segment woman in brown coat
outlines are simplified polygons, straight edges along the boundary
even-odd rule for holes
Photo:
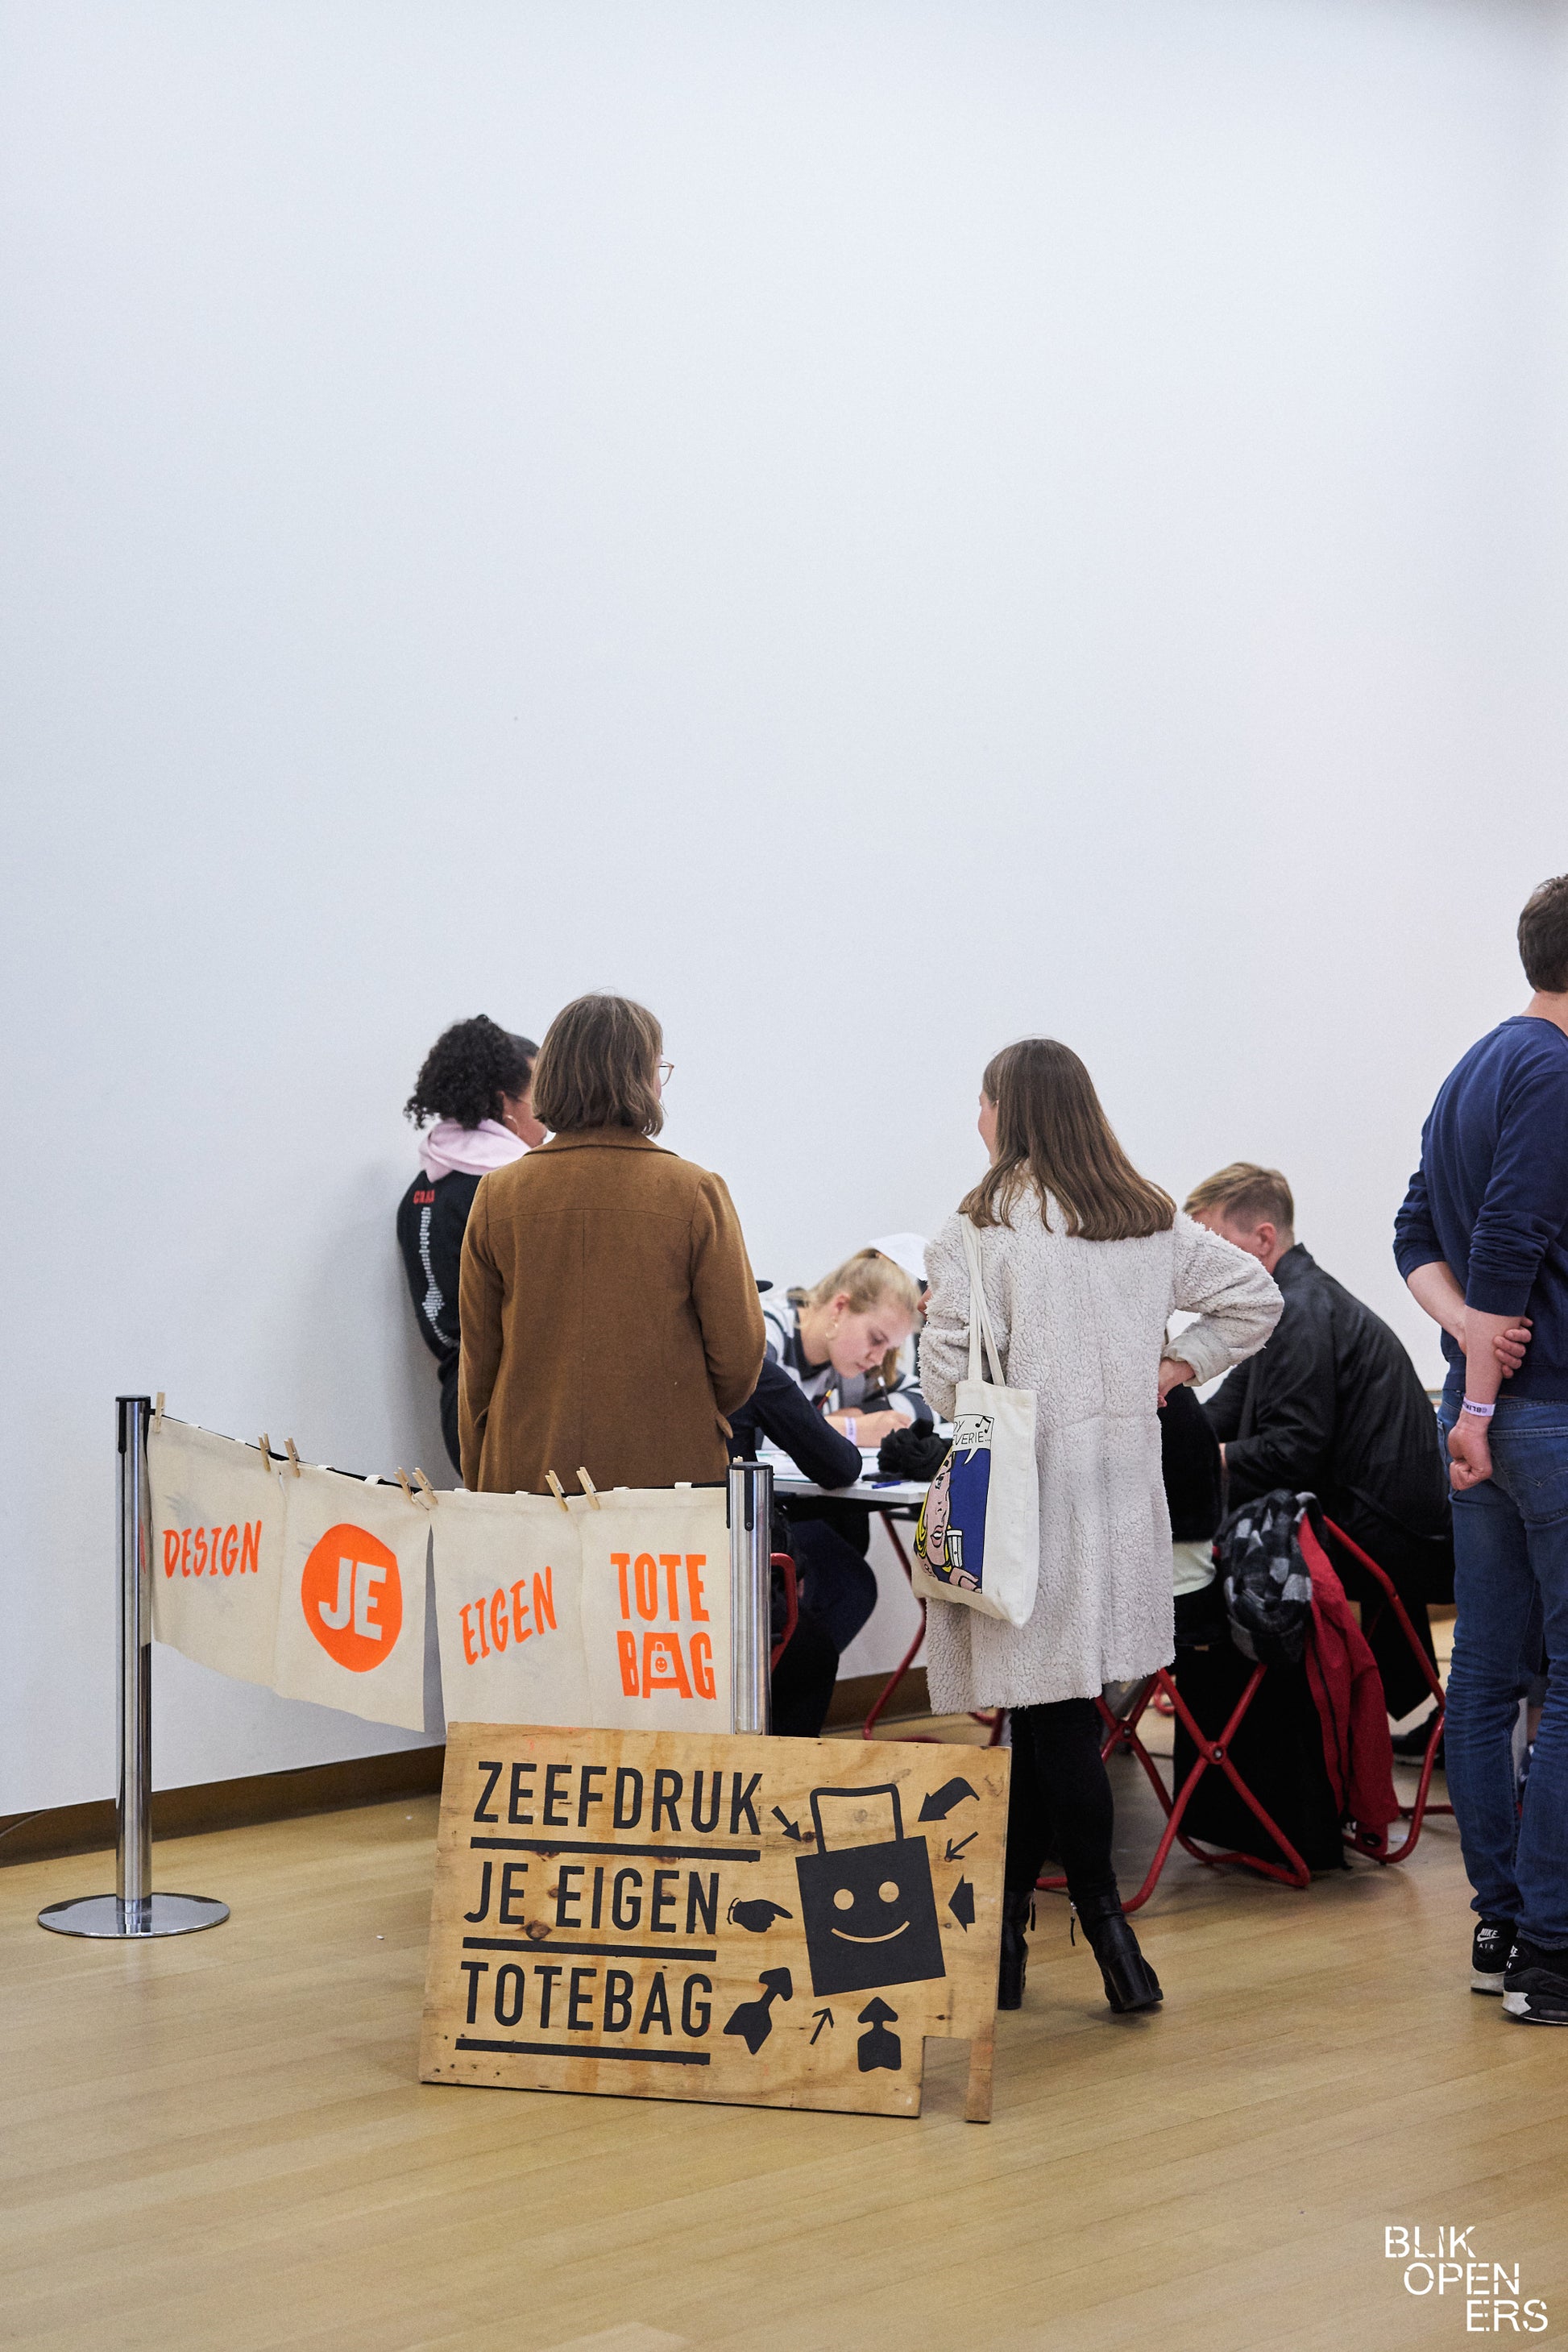
[[[599,1487],[718,1482],[727,1474],[724,1417],[752,1396],[764,1356],[763,1321],[742,1234],[724,1181],[653,1142],[663,1123],[661,1026],[647,1010],[624,998],[593,994],[567,1006],[551,1025],[533,1068],[534,1113],[553,1133],[546,1144],[482,1179],[468,1218],[461,1261],[459,1423],[463,1482],[471,1490],[547,1492],[546,1471],[573,1485],[581,1465]]]

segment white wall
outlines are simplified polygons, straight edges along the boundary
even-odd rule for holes
[[[973,1171],[977,1073],[999,1042],[1043,1027],[1082,1050],[1140,1162],[1177,1191],[1237,1154],[1285,1165],[1313,1249],[1436,1360],[1393,1274],[1387,1237],[1428,1097],[1459,1048],[1521,996],[1510,927],[1527,888],[1567,863],[1560,773],[1561,51],[1554,12],[1498,0],[948,0],[936,5],[59,5],[5,16],[6,632],[12,819],[3,875],[9,1205],[2,1811],[100,1796],[110,1788],[111,1397],[162,1386],[174,1412],[355,1467],[441,1466],[430,1379],[400,1286],[390,1217],[413,1160],[397,1108],[437,1029],[479,1008],[537,1034],[564,998],[603,982],[656,1005],[676,1065],[668,1140],[730,1177],[762,1273],[806,1276],[879,1229],[935,1226]],[[399,1737],[223,1684],[160,1652],[159,1779],[168,1784],[395,1745]]]

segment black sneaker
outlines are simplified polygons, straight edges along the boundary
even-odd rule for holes
[[[1482,1917],[1478,1923],[1473,1936],[1471,1989],[1473,1992],[1501,1996],[1504,1990],[1504,1978],[1515,1933],[1512,1922]]]
[[[1521,2021],[1568,2027],[1568,1948],[1546,1949],[1519,1939],[1510,1953],[1503,1987],[1504,2011]]]

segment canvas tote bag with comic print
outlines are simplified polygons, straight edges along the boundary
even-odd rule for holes
[[[983,1291],[980,1238],[967,1217],[961,1222],[970,1286],[968,1375],[957,1387],[952,1445],[928,1491],[916,1532],[912,1581],[918,1597],[961,1605],[1021,1627],[1034,1610],[1038,1573],[1038,1478],[1035,1451],[1036,1394],[1006,1387]],[[982,1379],[983,1344],[992,1377]]]

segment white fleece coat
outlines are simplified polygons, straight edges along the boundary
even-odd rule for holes
[[[1104,1684],[1144,1676],[1173,1656],[1173,1542],[1162,1477],[1156,1382],[1163,1354],[1181,1356],[1203,1383],[1263,1347],[1281,1312],[1281,1294],[1258,1260],[1178,1213],[1173,1229],[1151,1237],[1097,1243],[1066,1236],[1062,1209],[1051,1200],[1048,1231],[1031,1190],[1015,1204],[1012,1225],[979,1229],[984,1290],[1007,1386],[1035,1391],[1041,1562],[1032,1617],[1019,1629],[951,1602],[932,1601],[928,1616],[928,1676],[933,1712],[1024,1706],[1099,1695]],[[959,1217],[951,1217],[927,1249],[931,1292],[921,1348],[921,1386],[935,1412],[949,1418],[968,1362],[969,1286]],[[1174,1310],[1196,1311],[1200,1318],[1166,1345],[1166,1326]]]

